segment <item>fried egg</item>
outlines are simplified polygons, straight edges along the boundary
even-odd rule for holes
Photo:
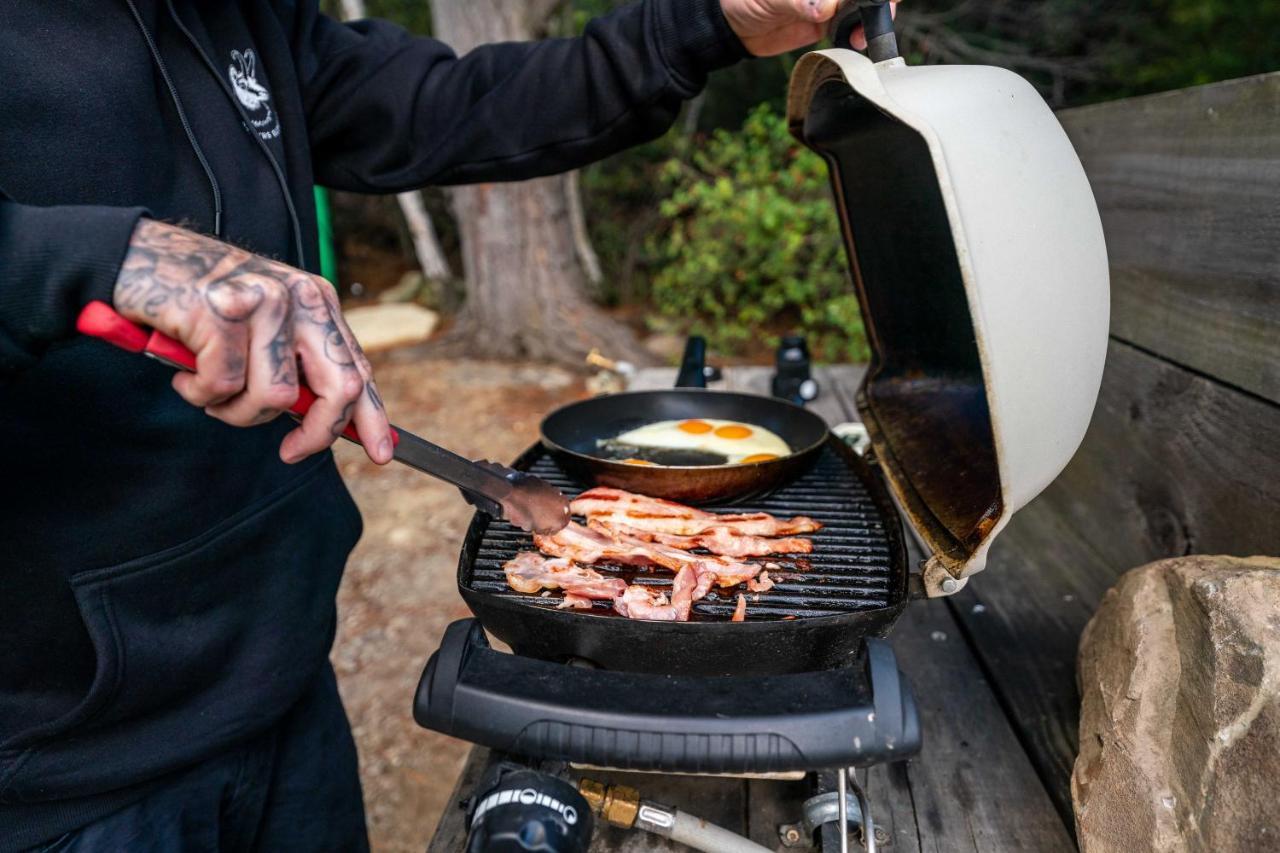
[[[777,434],[757,425],[714,419],[690,419],[692,420],[655,422],[623,433],[608,441],[609,444],[649,449],[692,450],[723,456],[730,463],[749,463],[766,461],[790,454],[791,448]]]

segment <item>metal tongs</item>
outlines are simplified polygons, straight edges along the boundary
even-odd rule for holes
[[[556,533],[567,525],[570,517],[568,499],[554,487],[538,477],[485,460],[472,461],[393,425],[392,436],[395,460],[458,487],[467,501],[489,515],[502,518],[527,531],[545,534]],[[84,308],[77,321],[77,329],[128,351],[142,353],[176,369],[195,372],[196,356],[181,343],[159,332],[133,323],[104,302],[94,301]],[[298,420],[305,414],[317,398],[305,384],[300,382],[298,400],[289,411]],[[353,424],[348,424],[341,437],[358,444],[362,442]]]

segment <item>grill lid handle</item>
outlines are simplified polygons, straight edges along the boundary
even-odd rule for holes
[[[867,41],[867,55],[874,63],[898,57],[899,53],[893,22],[892,8],[889,0],[846,0],[839,8],[828,26],[828,32],[833,45],[847,49],[855,27],[861,22]]]

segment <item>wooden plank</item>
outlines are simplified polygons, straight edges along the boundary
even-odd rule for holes
[[[1280,401],[1280,195],[1280,72],[1244,79],[1065,111],[1059,115],[1080,155],[1100,206],[1112,271],[1112,333],[1119,338],[1272,401]]]
[[[882,822],[893,840],[894,849],[958,853],[962,851],[1073,851],[1073,842],[1014,733],[945,602],[917,600],[908,609],[890,639],[917,699],[923,731],[922,754],[900,766],[876,768],[872,775],[869,794],[873,804],[873,818]]]
[[[1076,749],[1079,699],[1075,681],[1075,658],[1079,635],[1103,593],[1126,570],[1156,559],[1192,553],[1280,554],[1280,408],[1117,342],[1112,342],[1098,408],[1081,449],[1059,479],[1043,495],[1017,515],[993,547],[988,571],[975,577],[952,604],[988,671],[1000,675],[995,687],[1064,817],[1070,810],[1068,780]]]
[[[471,750],[444,813],[428,846],[428,853],[455,853],[464,849],[468,833],[466,815],[461,801],[470,794],[479,781],[490,759],[490,750],[475,745]]]

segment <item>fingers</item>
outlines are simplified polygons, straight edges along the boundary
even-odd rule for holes
[[[863,50],[867,49],[867,42],[863,25],[859,23],[853,29],[850,36],[850,46],[856,50]]]
[[[195,348],[197,369],[195,373],[177,373],[172,384],[177,393],[194,406],[202,408],[218,404],[241,392],[245,386],[247,363],[246,357],[248,333],[244,325],[211,323],[197,337],[198,342]]]
[[[391,429],[382,399],[372,375],[372,367],[350,328],[341,314],[335,298],[332,305],[333,316],[348,348],[354,356],[354,365],[362,380],[363,392],[355,407],[353,420],[370,459],[378,464],[385,464],[391,460],[394,449],[390,435]]]
[[[818,23],[825,23],[834,15],[839,5],[839,0],[791,0],[797,15],[808,21]]]
[[[297,429],[287,435],[281,447],[281,457],[289,463],[326,448],[340,435],[353,419],[369,459],[381,465],[391,460],[393,450],[388,422],[367,360],[341,316],[337,301],[327,283],[308,278],[294,283],[293,290],[297,315],[296,348],[301,357],[306,380],[318,398]]]
[[[256,323],[252,323],[248,347],[249,355],[246,386],[243,392],[224,403],[206,408],[207,414],[235,426],[252,426],[270,421],[294,405],[298,396],[298,376],[295,348],[295,332],[291,296],[282,285]]]
[[[764,57],[774,56],[811,45],[823,38],[825,27],[821,24],[802,21],[797,21],[770,31],[765,37],[744,40],[744,44],[750,52],[757,56]]]
[[[346,366],[336,364],[327,357],[322,333],[318,329],[299,328],[297,336],[297,350],[301,360],[303,377],[317,398],[298,426],[285,437],[280,448],[281,460],[291,464],[326,449],[340,436],[353,416],[357,401],[363,392],[363,383],[358,373]]]

